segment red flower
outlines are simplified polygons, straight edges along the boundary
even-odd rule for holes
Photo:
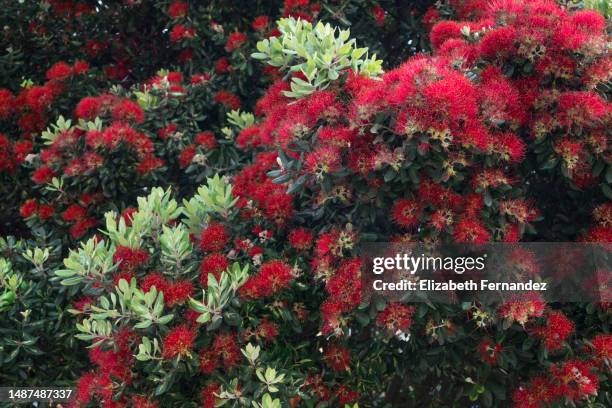
[[[350,353],[348,349],[344,347],[335,344],[331,344],[325,348],[324,354],[323,358],[326,364],[336,372],[342,372],[350,370],[351,358]]]
[[[269,17],[267,16],[259,16],[254,19],[252,23],[252,27],[255,31],[259,31],[260,32],[264,31],[268,28],[269,24]]]
[[[555,381],[557,387],[556,391],[560,397],[565,397],[572,401],[577,402],[585,399],[591,396],[597,395],[599,384],[598,376],[592,372],[594,368],[591,363],[574,359],[565,362],[551,368],[551,373]]]
[[[577,126],[595,126],[604,119],[606,115],[610,115],[610,109],[604,100],[597,94],[593,92],[564,92],[559,97],[558,115],[560,123],[566,127]]]
[[[237,95],[225,90],[221,90],[214,94],[214,101],[223,105],[229,109],[236,110],[241,107],[241,103],[240,99]]]
[[[158,134],[160,138],[165,140],[166,139],[171,136],[177,131],[178,127],[175,123],[171,123],[166,126],[158,131]]]
[[[194,140],[194,143],[208,150],[212,150],[218,147],[218,143],[215,136],[213,132],[206,131],[197,134]]]
[[[214,350],[209,350],[205,349],[201,351],[199,358],[200,364],[200,368],[201,372],[205,374],[209,374],[213,373],[218,366],[219,362],[219,358],[217,354]]]
[[[219,384],[215,383],[210,383],[203,388],[201,392],[202,404],[202,408],[215,408],[219,400],[218,396],[221,392],[221,388]]]
[[[503,350],[502,345],[498,343],[494,343],[489,339],[484,338],[478,345],[477,350],[484,362],[490,365],[494,365],[497,364],[500,355]]]
[[[324,303],[321,308],[323,316],[323,332],[328,335],[330,332],[340,330],[340,323],[339,318],[341,313],[351,311],[361,303],[361,273],[362,261],[358,258],[343,261],[338,270],[328,281],[326,286],[326,290],[330,296],[331,301]]]
[[[480,44],[480,49],[481,53],[484,57],[493,59],[496,58],[506,58],[514,54],[516,48],[515,43],[517,40],[517,31],[512,27],[500,27],[486,32]]]
[[[338,399],[338,403],[342,406],[355,402],[359,397],[359,393],[353,390],[350,390],[346,385],[340,385],[336,392],[336,396]]]
[[[232,67],[229,62],[229,60],[225,57],[219,58],[216,62],[214,67],[215,73],[219,74],[223,74],[227,73],[231,71]]]
[[[56,174],[50,167],[44,166],[42,166],[35,170],[32,176],[32,180],[37,184],[43,184],[49,182],[52,178],[56,176]]]
[[[182,304],[186,302],[194,290],[193,284],[189,281],[179,281],[170,285],[168,289],[164,293],[164,301],[167,307],[172,307],[178,304]]]
[[[18,165],[23,162],[28,154],[32,151],[33,145],[29,140],[23,140],[18,142],[13,145],[13,152],[16,156],[14,158]]]
[[[430,40],[432,45],[435,49],[439,48],[447,40],[453,38],[462,38],[461,29],[462,27],[460,23],[453,21],[444,20],[436,24],[432,29],[430,33]]]
[[[283,193],[277,194],[272,194],[266,197],[263,202],[263,208],[265,217],[279,226],[284,226],[286,220],[292,216],[294,208],[293,207],[293,196]]]
[[[179,0],[174,0],[168,7],[168,15],[173,18],[181,18],[185,17],[188,13],[189,7],[189,5]]]
[[[511,322],[515,321],[524,326],[531,317],[540,317],[544,314],[545,304],[541,298],[536,294],[529,294],[522,297],[515,297],[503,303],[499,310],[500,317],[510,320]]]
[[[293,275],[291,272],[291,267],[282,261],[269,261],[262,265],[257,275],[248,280],[254,279],[257,284],[257,293],[259,297],[271,296],[285,288],[286,288],[293,279]]]
[[[291,230],[288,237],[289,243],[292,247],[298,250],[302,251],[307,250],[312,246],[312,242],[313,236],[311,231],[307,229],[303,228],[298,228]]]
[[[88,40],[85,44],[83,48],[84,48],[84,52],[90,57],[94,57],[96,56],[106,48],[107,48],[107,44],[103,42],[95,40]]]
[[[45,220],[50,218],[54,215],[55,211],[54,207],[48,204],[41,204],[38,209],[38,215],[40,219]]]
[[[601,226],[597,226],[590,229],[586,235],[582,240],[584,242],[595,242],[608,243],[612,242],[612,227]]]
[[[230,369],[236,366],[242,357],[242,354],[239,347],[235,333],[226,333],[224,334],[217,334],[213,342],[212,348],[214,352],[220,359],[226,369]]]
[[[372,8],[372,14],[378,26],[383,26],[385,22],[385,10],[379,5],[377,5]]]
[[[386,329],[388,333],[393,334],[399,331],[406,333],[408,331],[412,323],[412,316],[416,310],[413,306],[409,306],[398,303],[391,303],[384,308],[378,315],[376,319],[376,324]]]
[[[399,225],[405,228],[409,228],[413,227],[418,226],[421,209],[419,204],[415,200],[405,199],[400,199],[395,202],[391,211],[391,216],[394,222]]]
[[[612,360],[612,334],[597,334],[591,342],[592,346],[592,353],[599,359],[603,359]]]
[[[75,117],[88,120],[92,120],[99,115],[102,105],[100,98],[90,97],[85,97],[79,101],[75,109]]]
[[[14,95],[8,90],[0,87],[0,119],[8,119],[12,115],[14,108]]]
[[[552,402],[552,401],[558,397],[555,395],[556,391],[552,383],[545,377],[538,376],[533,378],[527,386],[518,388],[514,393],[512,397],[516,408],[540,408]]]
[[[164,339],[162,356],[166,359],[170,359],[179,356],[190,356],[193,345],[197,333],[186,325],[184,324],[174,328],[168,333]]]
[[[219,253],[213,253],[206,256],[202,261],[200,268],[201,273],[200,278],[200,282],[203,288],[208,288],[208,275],[212,273],[217,281],[221,278],[221,273],[226,270],[229,266],[229,260],[223,254]]]
[[[574,332],[574,323],[566,317],[561,311],[551,311],[547,317],[547,321],[545,326],[538,327],[533,330],[536,336],[542,339],[545,348],[549,351],[559,350],[562,346],[564,341]]]
[[[122,271],[132,271],[146,263],[149,259],[149,255],[147,251],[143,249],[137,248],[132,248],[124,246],[118,246],[115,251],[113,258],[113,263],[119,263],[119,269]]]
[[[87,310],[88,309],[90,305],[94,303],[94,299],[90,297],[81,297],[73,303],[73,308],[82,312]]]
[[[78,380],[76,388],[75,397],[75,401],[85,404],[91,400],[93,391],[96,384],[96,375],[92,372],[88,372],[81,376]]]
[[[158,293],[161,292],[167,292],[170,284],[160,273],[156,272],[152,272],[144,277],[143,281],[140,285],[140,288],[145,292],[149,292],[152,287],[155,287]]]
[[[46,72],[46,76],[48,80],[56,80],[61,81],[66,79],[72,75],[73,71],[71,66],[65,62],[61,61],[56,63]]]
[[[26,88],[23,92],[25,92],[25,102],[31,109],[37,112],[43,112],[49,107],[57,95],[58,95],[61,88],[59,83],[48,82],[43,86],[34,86],[30,88]]]
[[[229,35],[228,39],[225,46],[225,50],[228,52],[232,52],[237,49],[241,47],[247,41],[247,37],[244,33],[238,32],[233,32],[233,33]]]
[[[178,84],[182,83],[183,79],[183,74],[180,72],[175,72],[177,71],[173,72],[169,72],[166,76],[166,79],[172,84]]]
[[[309,391],[309,392],[313,394],[321,401],[325,401],[329,400],[331,396],[331,392],[325,385],[321,375],[314,375],[310,374],[306,379],[304,385]]]
[[[125,121],[129,122],[142,123],[144,120],[144,112],[138,103],[128,99],[123,99],[115,105],[112,111],[112,116],[114,120],[119,121]]]
[[[485,243],[489,242],[491,238],[489,233],[486,228],[481,222],[474,219],[465,219],[460,221],[455,225],[453,235],[456,242],[461,243]]]
[[[200,247],[202,251],[217,252],[221,251],[229,242],[229,237],[225,228],[222,224],[212,222],[206,228],[202,230],[200,237]]]
[[[159,408],[159,404],[156,402],[150,400],[143,396],[137,395],[132,397],[131,402],[133,408]]]
[[[196,36],[195,30],[188,28],[181,24],[177,24],[177,25],[173,27],[170,33],[170,39],[172,42],[176,42],[180,41],[184,39],[190,39]]]
[[[499,155],[502,160],[517,163],[522,161],[525,155],[526,146],[524,142],[516,135],[512,133],[505,133],[493,136],[488,145],[488,151]]]
[[[197,85],[205,83],[209,81],[210,79],[210,75],[206,73],[202,74],[196,74],[192,75],[191,80],[191,84],[193,85]]]
[[[64,221],[71,222],[75,222],[84,219],[87,215],[87,210],[81,206],[77,204],[72,204],[63,212],[62,217]]]
[[[20,208],[20,214],[22,218],[28,218],[36,214],[36,213],[38,209],[38,202],[34,199],[29,199],[23,203]]]
[[[277,325],[271,322],[270,322],[265,316],[255,330],[255,334],[257,338],[265,341],[271,343],[277,337],[279,333],[279,329]]]
[[[76,240],[81,237],[90,229],[95,227],[99,224],[95,219],[91,218],[87,218],[78,221],[70,227],[70,233],[72,238]]]
[[[430,7],[425,13],[422,18],[423,23],[429,28],[430,28],[436,23],[440,20],[440,15],[438,10],[434,7]]]
[[[147,155],[140,161],[136,169],[139,175],[143,175],[147,174],[157,169],[158,169],[164,165],[164,161],[162,159],[155,157],[151,155]]]
[[[131,226],[132,224],[134,214],[138,211],[138,209],[133,207],[128,207],[123,210],[121,214],[121,218],[123,219],[127,226]]]
[[[90,68],[89,62],[78,60],[74,63],[72,70],[73,68],[73,73],[76,75],[80,75],[86,73]]]
[[[189,145],[184,149],[183,149],[179,155],[179,164],[181,168],[185,168],[191,164],[196,154],[196,146],[194,145]]]
[[[306,171],[320,178],[327,174],[336,172],[340,169],[341,161],[340,153],[338,147],[328,146],[322,146],[307,154],[305,160],[305,167]]]

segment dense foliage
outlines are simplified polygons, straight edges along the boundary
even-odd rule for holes
[[[55,244],[42,249],[31,242],[10,239],[0,239],[0,312],[2,319],[0,330],[0,383],[4,385],[27,384],[31,386],[47,386],[51,383],[57,386],[72,386],[75,376],[87,367],[86,353],[74,337],[74,319],[67,307],[69,299],[78,295],[77,291],[61,286],[54,277],[54,272],[61,264],[61,246]],[[40,242],[46,246],[52,242]]]
[[[243,2],[173,2],[15,2],[8,10],[25,18],[5,20],[9,53],[2,57],[5,89],[0,90],[0,188],[9,199],[2,202],[2,233],[24,236],[31,241],[0,241],[0,314],[9,325],[0,325],[1,384],[77,384],[75,407],[211,407],[218,406],[290,407],[510,406],[612,406],[612,323],[610,303],[547,304],[538,296],[514,299],[498,305],[408,303],[362,298],[360,245],[371,242],[473,243],[535,241],[611,242],[612,192],[609,24],[599,12],[547,0],[454,0],[433,4],[396,1],[255,1],[246,10]],[[529,253],[516,258],[517,267],[527,268]]]

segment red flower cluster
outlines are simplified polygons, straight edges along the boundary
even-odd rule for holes
[[[113,262],[119,264],[119,270],[124,271],[132,271],[144,265],[149,260],[149,255],[147,251],[143,249],[137,248],[133,248],[122,246],[118,246],[115,251],[113,258]],[[63,214],[65,219],[68,210]],[[82,208],[80,207],[72,207],[75,208]]]
[[[297,228],[290,231],[288,236],[289,244],[295,249],[302,251],[308,250],[312,245],[312,240],[313,238],[312,233],[310,230],[303,228]]]
[[[218,406],[217,402],[219,401],[218,395],[219,395],[221,391],[221,386],[217,383],[210,383],[202,389],[201,394],[202,404],[202,408],[214,408]]]
[[[4,172],[13,173],[19,165],[21,165],[25,160],[27,156],[32,150],[33,146],[31,141],[26,140],[17,142],[13,142],[4,134],[0,133],[0,172]],[[1,111],[0,113],[0,120],[1,118]]]
[[[612,334],[600,334],[591,339],[592,348],[592,352],[595,357],[600,360],[605,360],[612,361]]]
[[[385,20],[385,10],[379,5],[377,5],[372,8],[372,14],[378,26],[384,26]]]
[[[538,376],[533,378],[529,384],[516,390],[513,396],[516,408],[537,408],[560,402],[566,399],[575,403],[579,402],[597,394],[599,386],[599,380],[597,376],[594,372],[594,367],[588,362],[575,359],[560,363],[552,367],[548,376]]]
[[[187,39],[192,39],[197,35],[194,29],[187,27],[182,24],[177,24],[171,29],[170,34],[170,40],[173,42],[178,42]]]
[[[91,400],[99,401],[99,406],[106,408],[115,408],[124,406],[126,402],[124,397],[121,401],[114,401],[114,395],[118,384],[117,380],[121,382],[131,383],[132,379],[132,375],[131,368],[133,364],[133,358],[130,347],[136,340],[136,336],[128,331],[124,329],[115,335],[115,342],[118,347],[117,351],[111,350],[105,351],[99,347],[93,348],[90,352],[90,359],[95,365],[96,369],[81,376],[77,384],[76,395],[74,400],[70,405],[76,407],[86,407]]]
[[[242,103],[241,102],[240,97],[226,90],[219,90],[214,96],[214,101],[224,106],[228,109],[236,110],[240,108]]]
[[[152,272],[145,276],[139,286],[144,292],[148,292],[154,286],[158,292],[162,292],[164,295],[164,302],[167,307],[172,307],[186,302],[194,291],[194,287],[191,281],[181,280],[174,282],[169,281],[158,272]]]
[[[31,139],[32,134],[42,131],[47,124],[47,115],[54,101],[68,90],[72,78],[87,73],[89,69],[88,63],[81,61],[76,61],[72,66],[62,60],[53,65],[46,73],[47,80],[44,84],[31,86],[22,88],[18,95],[13,95],[9,90],[0,88],[0,120],[7,120],[14,119],[26,140]],[[16,150],[17,154],[25,148],[17,143]],[[0,159],[4,147],[0,136]],[[0,171],[6,166],[0,165]]]
[[[440,57],[465,69],[470,69],[483,62],[490,65],[481,73],[484,86],[483,98],[487,100],[481,109],[486,109],[491,123],[510,124],[511,130],[523,125],[534,139],[551,138],[554,146],[551,152],[561,160],[568,176],[577,186],[583,188],[596,182],[592,172],[593,160],[588,157],[602,158],[608,143],[601,131],[610,126],[612,116],[609,104],[593,91],[594,86],[610,76],[601,71],[611,64],[602,47],[606,43],[605,21],[601,15],[592,11],[580,11],[573,14],[547,0],[528,2],[501,2],[491,6],[473,7],[478,1],[455,2],[460,14],[475,21],[443,21],[434,26],[430,36],[435,49]],[[511,60],[529,61],[535,68],[529,72],[524,72],[507,79],[501,74],[504,64]],[[480,31],[478,41],[469,41],[461,31],[463,27],[469,27],[472,32]],[[507,145],[508,151],[508,155],[513,145]]]
[[[253,31],[254,30],[258,32],[262,32],[267,30],[269,26],[269,20],[270,20],[268,16],[257,16],[253,21],[251,27],[252,25]]]
[[[230,263],[226,256],[221,253],[215,252],[205,256],[200,265],[200,282],[203,288],[208,288],[208,279],[209,273],[213,275],[217,281],[219,281],[223,272],[229,267]]]
[[[326,347],[324,353],[323,358],[326,364],[336,372],[340,372],[349,371],[351,362],[351,357],[350,353],[348,349],[342,346],[335,344],[331,344]]]
[[[246,299],[255,299],[272,296],[289,286],[294,277],[290,266],[278,259],[273,261],[269,261],[263,264],[257,274],[249,278],[245,284],[240,289],[241,296]]]
[[[88,214],[87,206],[97,199],[98,197],[94,195],[83,194],[79,198],[79,203],[72,204],[65,209],[62,214],[62,220],[71,225],[70,229],[70,233],[73,239],[77,239],[81,237],[91,229],[98,225],[98,221],[93,217]],[[50,207],[46,210],[52,215],[54,211],[51,211],[52,207],[50,205],[40,204],[38,208],[38,214],[41,219],[46,219],[40,211],[43,206]],[[25,203],[32,202],[32,200],[29,200]]]
[[[211,346],[209,348],[203,349],[200,353],[200,370],[205,374],[210,374],[222,365],[226,370],[230,370],[237,365],[242,357],[241,351],[237,341],[237,336],[233,333],[221,333],[216,335]]]
[[[167,11],[169,16],[175,19],[187,17],[189,9],[189,5],[179,0],[174,0],[168,7]]]
[[[477,347],[477,350],[481,357],[483,361],[489,365],[493,365],[497,364],[503,349],[502,345],[498,343],[493,343],[490,339],[484,338]]]
[[[335,272],[329,279],[325,288],[330,297],[322,304],[321,309],[323,324],[323,332],[327,334],[340,331],[342,328],[342,314],[351,311],[361,303],[361,273],[362,263],[361,259],[357,258],[343,261]]]
[[[531,318],[542,316],[546,307],[544,301],[536,294],[531,294],[521,297],[517,297],[504,302],[500,307],[498,312],[499,316],[512,322],[516,322],[524,326]]]
[[[43,164],[34,172],[33,178],[36,183],[46,183],[53,177],[62,173],[69,177],[88,176],[104,167],[111,158],[125,151],[133,153],[131,160],[123,161],[137,173],[143,175],[160,168],[163,164],[162,160],[154,156],[154,146],[152,141],[143,133],[137,131],[127,123],[142,123],[144,116],[142,109],[133,101],[105,95],[97,98],[88,97],[81,100],[76,109],[76,115],[81,118],[91,119],[98,116],[110,116],[115,122],[105,129],[85,131],[75,127],[60,132],[49,146],[41,151],[40,158]]]
[[[398,332],[407,333],[412,323],[412,317],[416,309],[412,306],[409,306],[398,303],[390,303],[378,315],[376,319],[377,324],[385,329],[388,333],[393,335]]]
[[[238,49],[243,46],[246,42],[248,38],[245,33],[239,32],[234,32],[229,35],[224,49],[228,52],[232,52]]]
[[[172,329],[165,337],[163,343],[163,350],[162,354],[164,358],[169,359],[177,357],[188,356],[190,355],[193,348],[193,344],[197,333],[186,325],[181,325]]]
[[[545,348],[549,351],[554,351],[559,349],[562,347],[563,343],[574,331],[574,325],[561,311],[550,311],[546,317],[546,325],[541,327],[534,328],[534,334],[538,337],[542,339]]]
[[[290,195],[286,194],[286,188],[278,184],[274,184],[267,174],[275,166],[278,154],[270,152],[257,155],[255,163],[244,168],[234,179],[234,192],[239,199],[238,206],[244,210],[242,213],[246,217],[250,218],[259,217],[269,220],[280,226],[284,226],[293,214],[293,199]]]
[[[202,230],[200,236],[200,247],[203,252],[217,252],[223,250],[229,241],[229,237],[227,232],[225,226],[219,223],[210,223],[207,227]]]
[[[189,166],[196,158],[199,152],[202,155],[211,151],[218,147],[218,143],[213,133],[211,132],[201,132],[196,135],[193,143],[186,146],[181,152],[179,156],[179,163],[182,168]],[[204,161],[205,157],[201,156]]]
[[[142,123],[144,119],[144,113],[141,107],[135,102],[129,99],[119,97],[112,95],[103,95],[96,97],[85,97],[78,103],[75,109],[75,117],[90,120],[97,118],[95,117],[105,118],[107,117],[119,122],[138,123]]]
[[[248,339],[252,337],[260,341],[263,341],[267,343],[272,343],[279,334],[279,328],[276,324],[269,321],[267,317],[263,317],[259,323],[259,325],[253,329],[250,329],[245,332],[245,339],[249,340]]]

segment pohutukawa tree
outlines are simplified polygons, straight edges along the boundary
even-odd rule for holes
[[[453,304],[409,303],[364,298],[358,245],[373,242],[422,242],[434,244],[540,241],[610,242],[612,224],[610,152],[610,68],[608,23],[600,14],[544,0],[452,1],[431,8],[419,18],[400,2],[254,2],[255,13],[234,2],[221,6],[181,2],[132,2],[91,6],[52,2],[30,29],[29,47],[40,41],[65,42],[59,57],[69,61],[48,67],[25,62],[14,71],[36,80],[0,93],[0,177],[11,177],[13,215],[17,206],[40,247],[72,246],[61,267],[41,249],[25,252],[26,244],[0,244],[0,309],[13,323],[34,307],[45,329],[57,321],[62,350],[89,349],[89,361],[60,370],[62,386],[79,370],[75,407],[318,407],[483,406],[488,407],[611,406],[612,337],[610,303],[548,304],[536,294],[491,305],[469,302]],[[14,384],[37,359],[36,326],[0,344],[0,366]],[[151,49],[139,54],[137,40],[150,35],[133,16],[138,9],[151,16]],[[57,308],[74,316],[69,325],[43,300],[45,296],[57,298]],[[95,20],[103,27],[91,38],[81,38]],[[13,43],[24,33],[7,24]],[[427,36],[433,52],[407,57],[427,48]],[[523,267],[529,253],[514,260]],[[421,19],[429,32],[415,30]],[[66,338],[80,338],[80,348]],[[12,349],[9,361],[1,352]]]

